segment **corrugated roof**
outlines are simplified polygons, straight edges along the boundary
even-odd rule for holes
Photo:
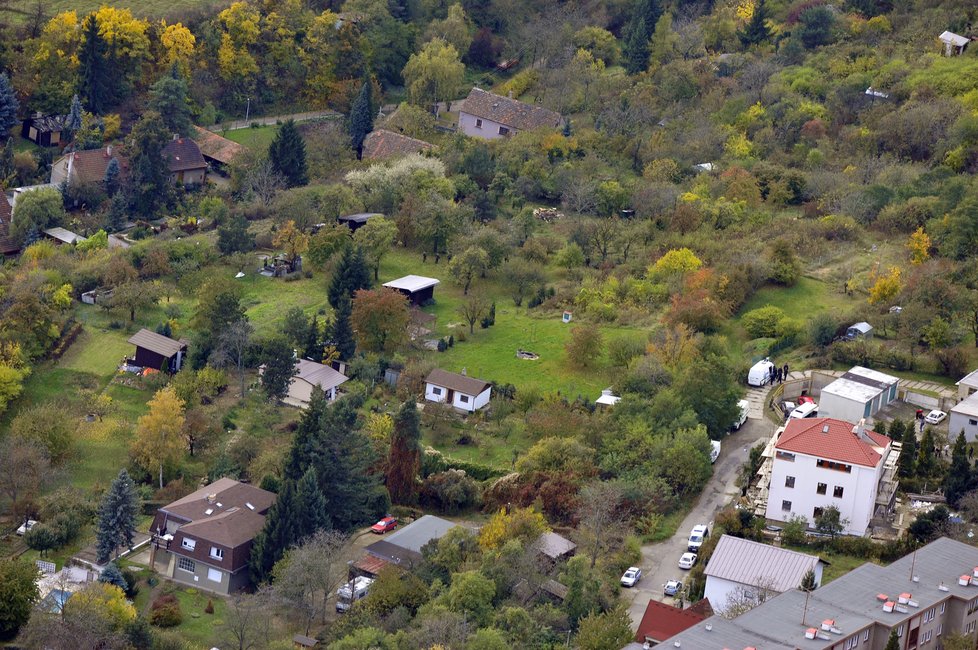
[[[87,238],[61,227],[53,227],[43,231],[44,234],[63,243],[72,244],[87,240]]]
[[[398,133],[383,129],[377,129],[367,135],[363,144],[363,159],[380,159],[413,154],[432,149],[433,145],[427,142]]]
[[[659,642],[686,630],[704,620],[707,616],[691,609],[684,610],[655,600],[650,599],[636,633],[636,641],[643,642],[647,639]]]
[[[187,138],[176,138],[167,143],[162,152],[167,161],[169,171],[173,173],[191,170],[206,169],[206,163],[200,149],[194,140]]]
[[[186,348],[186,344],[168,337],[159,334],[150,330],[143,328],[131,337],[128,342],[139,347],[149,350],[168,358],[174,356],[181,350]]]
[[[441,369],[433,369],[427,378],[425,382],[438,386],[450,389],[465,394],[473,396],[477,396],[490,386],[488,382],[456,373],[449,372]]]
[[[411,293],[440,284],[438,279],[415,275],[411,274],[391,281],[383,284],[384,287],[411,292]]]
[[[193,139],[197,144],[202,155],[223,164],[229,164],[246,149],[242,145],[198,126],[194,126]]]
[[[705,576],[719,578],[755,587],[761,585],[773,590],[781,592],[798,587],[807,571],[814,569],[820,558],[814,556],[727,535],[722,535],[704,571]],[[715,607],[721,607],[724,603],[710,603]]]
[[[556,559],[566,554],[573,552],[577,547],[575,543],[556,533],[552,532],[544,532],[536,541],[536,547],[540,553],[542,553],[552,559]]]
[[[513,99],[494,94],[479,88],[473,88],[465,100],[460,111],[478,117],[491,120],[515,129],[526,130],[544,127],[555,127],[559,125],[561,120],[561,114],[546,108],[529,104]]]
[[[303,380],[312,385],[321,387],[325,392],[340,385],[348,380],[348,377],[329,366],[305,359],[299,359],[296,364],[297,372],[295,379]]]
[[[420,552],[422,546],[433,539],[439,538],[457,525],[453,522],[431,515],[425,515],[417,520],[384,537],[387,542],[412,551]]]
[[[850,464],[872,467],[876,467],[882,459],[881,452],[875,448],[887,449],[891,441],[885,436],[866,429],[864,433],[876,443],[870,444],[853,432],[854,424],[832,418],[789,419],[776,444],[777,449],[792,452],[800,453]]]

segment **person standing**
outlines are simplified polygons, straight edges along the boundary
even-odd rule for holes
[[[789,370],[789,366],[786,362],[783,367],[783,371],[784,379],[787,380],[788,378]]]

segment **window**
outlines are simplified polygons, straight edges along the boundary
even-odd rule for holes
[[[933,631],[929,630],[928,631],[924,633],[923,639],[923,643],[929,643],[932,639],[933,635]]]
[[[178,557],[177,568],[191,573],[195,572],[195,562],[188,558],[182,557]]]
[[[978,425],[978,420],[974,419],[969,419],[969,424],[973,426]]]
[[[902,624],[901,626],[897,628],[896,633],[897,633],[897,637],[902,637],[904,631],[904,627]]]
[[[819,507],[815,507],[813,510],[813,519],[817,519],[821,517],[823,514],[823,508]]]
[[[482,129],[483,127],[483,120],[481,119],[476,119],[476,123],[475,124],[476,128]]]
[[[816,492],[820,495],[825,495],[827,491],[827,484],[825,483],[818,483],[817,486]]]
[[[858,643],[858,635],[846,640],[844,644],[844,650],[852,650],[852,648],[855,648]]]
[[[943,631],[943,623],[940,623],[937,628],[936,635],[937,636],[941,636]]]
[[[210,552],[210,557],[217,559],[223,559],[223,549],[215,547],[211,547]]]
[[[195,548],[196,540],[184,537],[182,541],[182,548],[193,551]]]
[[[792,505],[791,501],[786,500],[782,500],[782,510],[785,511],[791,511]]]
[[[506,127],[500,126],[498,129],[498,134],[504,136],[509,135],[510,131],[510,129]]]
[[[818,468],[828,469],[847,473],[851,473],[851,465],[820,459],[818,459],[816,463]]]
[[[788,488],[794,488],[795,486],[795,477],[793,476],[786,476],[785,481],[785,487]]]
[[[926,611],[923,618],[923,623],[927,623],[931,621],[935,618],[936,614],[936,607],[930,609]]]
[[[946,601],[944,602],[942,602],[940,608],[940,613],[943,614],[945,613],[946,609]]]
[[[777,451],[776,454],[777,459],[786,461],[791,462],[795,462],[795,454],[781,451]]]
[[[978,608],[978,598],[969,601],[967,610],[967,614],[970,615],[974,613]]]
[[[219,583],[222,581],[222,572],[216,569],[212,568],[208,568],[207,578],[211,581]]]
[[[442,393],[442,389],[438,387],[432,387],[431,392],[433,395],[440,396]]]
[[[841,486],[834,486],[834,490],[833,495],[834,498],[842,498],[843,496],[844,488]]]
[[[470,398],[466,395],[459,395],[460,402],[464,403],[468,403]]]
[[[869,629],[868,629],[864,631],[863,636],[863,641],[864,643],[869,641],[870,631]]]

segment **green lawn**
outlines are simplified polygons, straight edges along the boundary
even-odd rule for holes
[[[822,585],[826,584],[837,578],[850,572],[856,568],[869,561],[865,558],[855,556],[839,554],[826,549],[816,551],[810,548],[803,546],[797,546],[784,545],[785,548],[803,553],[816,555],[829,564],[823,568]]]
[[[328,309],[327,300],[327,287],[322,274],[316,272],[312,278],[287,282],[282,278],[271,278],[263,276],[249,269],[246,276],[238,280],[243,288],[242,303],[245,307],[247,315],[259,334],[270,334],[281,331],[285,313],[291,308],[301,307],[309,317],[322,309]]]
[[[193,647],[204,648],[212,647],[219,641],[220,633],[219,629],[225,609],[225,603],[221,598],[190,588],[179,587],[172,592],[177,598],[180,603],[183,619],[182,623],[176,628],[182,638],[191,643]],[[204,612],[208,602],[213,603],[214,613],[208,614]]]
[[[278,125],[269,125],[256,128],[246,128],[223,131],[219,134],[224,137],[240,144],[255,152],[261,152],[266,151],[274,138],[278,130]]]

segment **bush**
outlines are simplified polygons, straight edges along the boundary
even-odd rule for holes
[[[420,501],[422,505],[448,513],[454,513],[471,508],[479,503],[480,491],[478,484],[463,470],[451,469],[446,471],[430,475],[424,480],[420,494]]]
[[[155,599],[152,604],[149,619],[151,624],[157,627],[174,627],[178,625],[182,622],[182,614],[179,602],[175,596],[171,594],[163,594]]]
[[[212,600],[209,599],[205,608],[204,611],[207,614],[213,614],[214,612],[214,608]]]
[[[785,318],[785,314],[783,310],[771,305],[752,310],[744,314],[741,321],[743,326],[751,338],[774,337],[778,335],[778,327],[780,322]]]

